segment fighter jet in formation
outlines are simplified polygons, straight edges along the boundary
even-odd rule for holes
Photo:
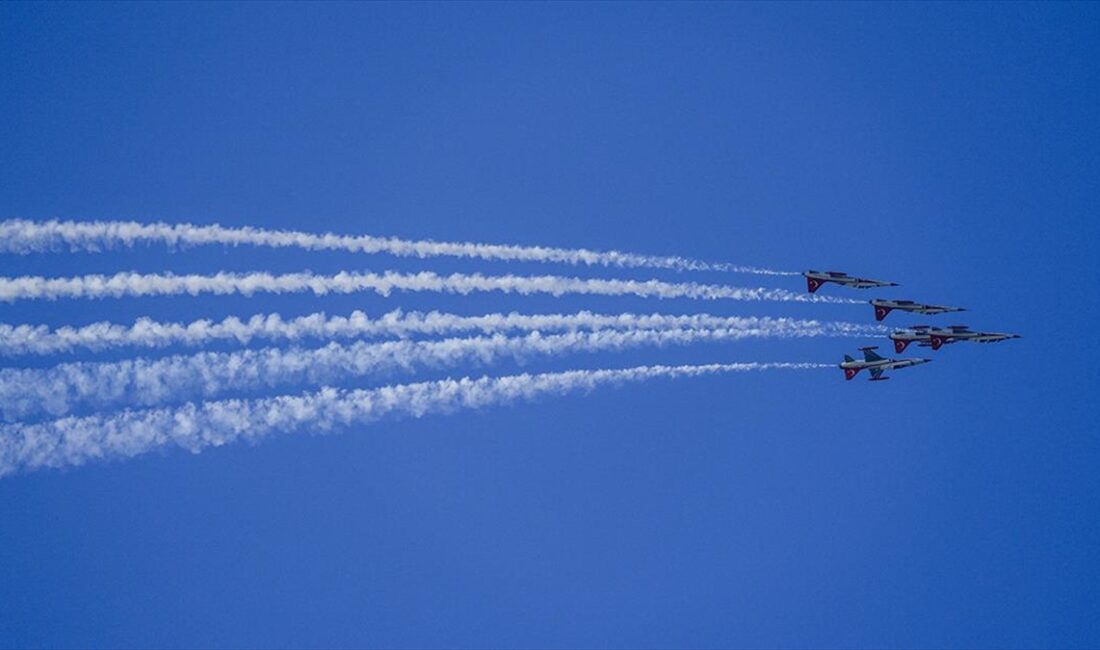
[[[966,308],[944,306],[919,303],[909,300],[899,300],[875,299],[870,301],[874,308],[876,320],[881,321],[893,310],[897,310],[927,315],[931,315],[952,312],[957,312],[966,311]]]
[[[811,270],[802,273],[807,280],[808,292],[813,293],[825,283],[831,282],[854,288],[867,288],[893,286],[898,286],[897,283],[854,277],[842,272],[828,271],[830,272],[822,272]]]
[[[943,345],[963,341],[982,343],[997,342],[1021,337],[1017,334],[973,331],[964,325],[958,325],[941,328],[921,325],[896,331],[890,334],[890,338],[893,342],[897,353],[902,353],[909,344],[915,342],[922,347],[930,347],[934,350],[939,350]]]
[[[848,355],[844,355],[844,360],[839,366],[844,372],[846,381],[853,379],[860,370],[866,369],[871,373],[870,381],[880,381],[890,379],[883,375],[885,371],[908,367],[923,364],[931,361],[931,359],[916,358],[908,359],[886,359],[874,352],[878,346],[860,348],[864,355],[864,361],[858,361]]]
[[[956,325],[945,328],[930,328],[928,332],[930,347],[934,350],[939,350],[943,345],[960,341],[968,341],[978,343],[998,342],[1009,339],[1020,338],[1019,334],[987,332],[976,332],[963,325]]]

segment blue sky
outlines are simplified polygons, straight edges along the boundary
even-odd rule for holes
[[[287,646],[1094,647],[1100,643],[1096,424],[1097,208],[1100,9],[1090,4],[560,4],[140,4],[7,4],[0,16],[0,217],[161,220],[674,254],[782,269],[836,268],[904,284],[872,294],[968,306],[970,313],[917,320],[1019,332],[1026,338],[993,346],[955,346],[886,383],[848,382],[834,369],[657,381],[452,415],[385,421],[331,436],[289,435],[192,454],[178,450],[0,479],[0,644],[7,646]],[[870,306],[608,298],[357,294],[37,301],[0,304],[0,322],[53,325],[208,318],[276,311],[285,315],[403,309],[716,313],[871,322]],[[802,290],[801,279],[212,247],[175,251],[141,245],[127,252],[0,256],[4,276],[142,272],[405,270],[536,273],[701,281]],[[540,359],[526,371],[736,361],[837,361],[864,340],[821,339],[736,342]],[[517,370],[501,364],[370,378],[361,385]],[[134,355],[117,352],[3,360],[21,368]]]

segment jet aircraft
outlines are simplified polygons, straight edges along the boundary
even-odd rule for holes
[[[893,310],[897,310],[930,315],[952,312],[967,311],[963,308],[918,303],[908,300],[897,300],[875,299],[870,301],[874,308],[876,320],[881,321]]]
[[[844,355],[844,360],[839,366],[844,372],[846,380],[852,380],[861,369],[868,369],[871,375],[870,381],[880,381],[890,379],[883,374],[887,370],[893,370],[923,364],[931,361],[931,359],[916,358],[910,359],[885,359],[874,352],[877,346],[859,348],[864,354],[864,361],[857,361],[848,355]]]
[[[854,288],[867,288],[893,286],[898,286],[897,283],[854,277],[842,272],[829,271],[825,272],[810,270],[802,274],[807,280],[808,292],[813,293],[825,283],[831,282]]]
[[[902,353],[910,343],[917,342],[920,347],[930,347],[934,350],[939,350],[943,345],[963,341],[969,341],[981,343],[996,342],[1014,338],[1020,338],[1019,335],[1006,333],[976,332],[963,325],[952,326],[945,328],[936,328],[924,325],[921,325],[895,331],[888,337],[893,341],[896,353]]]
[[[956,325],[945,328],[932,328],[928,329],[929,345],[934,350],[939,350],[943,345],[961,341],[967,341],[979,343],[997,342],[1009,339],[1021,338],[1018,334],[988,332],[976,332],[963,325]]]

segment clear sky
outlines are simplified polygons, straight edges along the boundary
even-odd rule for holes
[[[994,345],[955,345],[884,383],[846,382],[836,369],[662,380],[444,416],[388,420],[329,436],[289,435],[190,454],[181,450],[0,478],[0,646],[781,647],[1095,647],[1100,644],[1100,449],[1096,427],[1100,130],[1100,8],[1095,4],[59,4],[0,4],[0,217],[161,220],[674,254],[782,269],[833,268],[901,282],[895,289],[858,293],[829,285],[821,294],[909,298],[970,307],[965,314],[914,319],[891,314],[887,324],[931,322],[1022,333],[1025,338]],[[872,322],[870,306],[612,298],[355,294],[342,296],[169,297],[0,303],[0,322],[59,325],[152,318],[177,321],[233,315],[433,309],[457,312],[700,312]],[[803,289],[802,279],[269,250],[141,246],[129,252],[0,255],[1,276],[141,272],[420,270],[655,278]],[[818,338],[725,343],[566,356],[530,362],[527,371],[737,361],[835,361],[872,339]],[[348,386],[516,371],[515,363],[372,376]],[[19,368],[134,355],[118,352],[1,360]]]

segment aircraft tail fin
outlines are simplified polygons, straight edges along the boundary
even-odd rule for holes
[[[845,354],[847,355],[844,355],[844,361],[846,362],[850,362],[854,361],[854,358],[849,355]]]
[[[881,361],[885,359],[873,351],[874,350],[873,346],[868,348],[863,348],[865,360],[869,362],[874,361]]]
[[[939,336],[932,336],[930,339],[930,343],[933,350],[938,350],[945,344],[946,340]]]
[[[893,308],[889,307],[879,306],[876,305],[874,309],[875,311],[875,317],[877,321],[881,321],[891,312]]]
[[[899,354],[903,353],[911,341],[907,340],[902,340],[894,339],[894,345],[896,353]]]
[[[821,281],[814,278],[807,277],[807,288],[810,293],[814,293],[823,284]]]
[[[845,378],[847,380],[851,380],[859,373],[859,369],[850,368],[846,368],[842,370],[844,370]]]

